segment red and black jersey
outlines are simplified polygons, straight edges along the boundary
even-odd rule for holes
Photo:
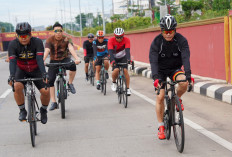
[[[124,39],[120,42],[117,42],[115,37],[113,37],[109,39],[108,44],[108,48],[109,50],[113,50],[113,54],[114,58],[121,58],[125,56],[126,56],[126,50],[124,49],[130,48],[130,42],[129,38],[125,37],[122,38]]]
[[[31,72],[37,69],[38,68],[38,64],[36,58],[36,56],[43,56],[44,52],[44,47],[41,39],[34,37],[33,36],[30,40],[30,43],[27,45],[21,45],[18,39],[16,39],[10,42],[8,49],[8,53],[9,57],[10,60],[15,59],[17,60],[17,66],[22,70],[27,72]]]

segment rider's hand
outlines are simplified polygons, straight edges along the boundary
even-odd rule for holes
[[[48,84],[49,78],[49,77],[48,73],[44,73],[43,76],[43,81],[47,84]]]
[[[9,76],[8,80],[8,84],[11,86],[12,86],[12,82],[15,81],[15,77],[13,76]]]
[[[193,77],[190,76],[186,76],[186,79],[189,83],[194,84],[195,81]]]
[[[155,79],[153,82],[154,87],[156,88],[160,87],[159,83],[159,79]]]
[[[128,60],[127,63],[130,64],[133,62],[130,60]]]
[[[74,61],[77,66],[81,61],[77,59]]]

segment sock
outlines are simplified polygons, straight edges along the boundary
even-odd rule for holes
[[[21,110],[25,110],[25,104],[20,104],[22,105],[18,105],[19,109]]]
[[[164,123],[162,122],[160,123],[158,123],[158,129],[160,126],[164,126]]]
[[[116,83],[116,81],[115,81],[111,83]]]
[[[100,84],[100,81],[99,80],[95,81],[98,83],[96,84]]]
[[[108,70],[105,70],[106,73],[108,73]]]
[[[88,77],[88,73],[86,73],[86,77]]]
[[[40,107],[43,108],[45,110],[47,110],[47,107],[49,106],[43,105]]]

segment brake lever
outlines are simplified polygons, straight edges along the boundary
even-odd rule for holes
[[[191,92],[193,88],[192,84],[190,83],[189,83],[187,92]]]

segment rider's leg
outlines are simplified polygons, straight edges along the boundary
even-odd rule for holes
[[[76,71],[69,71],[69,84],[73,84],[72,83],[75,77],[76,73]]]
[[[20,107],[21,104],[22,105],[24,105],[24,106],[21,106],[22,107],[24,107],[25,109],[25,107],[24,103],[24,92],[23,94],[24,85],[20,82],[15,82],[14,85],[15,90],[14,95],[15,100],[18,106]]]
[[[118,76],[119,72],[119,68],[115,68],[112,73],[112,82],[116,82],[116,80]]]
[[[89,63],[85,63],[85,68],[86,78],[88,75],[88,69]]]
[[[161,89],[160,92],[160,94],[156,96],[156,110],[157,118],[159,125],[159,126],[163,124],[163,120],[164,108],[164,96],[165,94],[164,89]]]
[[[130,77],[127,69],[125,67],[124,69],[124,73],[126,80],[127,88],[129,88],[130,82]]]
[[[104,60],[105,70],[108,71],[109,67],[109,61],[108,60]]]
[[[101,67],[102,66],[98,65],[96,67],[96,71],[95,78],[96,76],[96,81],[99,81],[100,79],[100,71]]]
[[[188,83],[189,82],[180,82],[179,84],[178,82],[177,95],[180,99],[182,95],[187,91]],[[185,80],[186,78],[187,77],[183,74],[179,75],[176,77],[176,80]]]
[[[44,106],[48,106],[50,99],[50,95],[49,88],[45,89],[46,88],[42,88],[41,90],[40,88],[41,97],[40,95],[41,102]]]

